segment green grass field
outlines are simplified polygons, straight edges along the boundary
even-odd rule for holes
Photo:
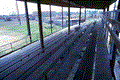
[[[21,25],[18,24],[20,23],[9,22],[7,23],[6,21],[4,26],[3,24],[5,23],[2,23],[2,27],[0,27],[1,29],[2,30],[14,32],[24,34],[22,35],[27,35],[28,34],[27,25],[25,21],[23,24],[23,21]],[[38,21],[30,21],[30,26],[31,32],[32,42],[33,42],[40,39],[39,26]],[[13,47],[12,45],[13,49],[14,50],[15,50],[29,43],[30,43],[30,38],[28,37],[25,39],[22,40],[24,41],[13,43],[12,42]],[[50,24],[45,23],[41,24],[43,25],[43,37],[45,37],[51,34]],[[59,26],[53,24],[52,33],[53,31],[53,33],[58,31],[63,28]],[[0,56],[5,54],[9,52],[10,51],[12,50],[7,50],[9,51],[2,51],[0,52]],[[5,46],[5,48],[10,48],[10,46],[8,47]],[[24,42],[25,41],[25,44]]]
[[[12,32],[21,33],[21,35],[24,34],[22,35],[27,35],[28,33],[27,26],[26,22],[22,22],[22,23],[20,26],[18,22],[13,23],[15,22],[3,22],[1,26],[3,27],[0,27],[1,30],[11,31]],[[40,39],[39,26],[38,21],[30,21],[30,26],[31,32],[32,42],[33,42]],[[13,47],[13,50],[15,50],[29,43],[30,43],[30,39],[28,36],[27,38],[20,42],[14,43],[12,43]],[[44,23],[42,23],[43,27],[43,37],[45,37],[51,34],[51,28],[50,24]],[[53,29],[52,27],[52,33],[54,33],[62,29],[63,28],[54,24],[52,25]],[[92,19],[87,19],[85,23],[87,24],[88,23],[92,21],[96,20],[96,18],[90,18]],[[7,51],[3,52],[0,52],[0,56],[9,52],[10,51],[5,52]],[[21,44],[18,44],[19,43]]]
[[[10,31],[11,31],[24,34],[27,35],[28,34],[27,25],[26,23],[22,23],[22,25],[17,24],[13,24],[5,25],[5,30]],[[34,41],[38,40],[40,36],[39,31],[39,25],[37,21],[30,21],[30,27],[31,31],[32,41]],[[43,24],[43,36],[46,37],[46,36],[51,34],[50,24],[44,23]],[[54,25],[52,29],[52,31],[53,33],[60,30],[61,28],[62,30],[62,27],[55,25]]]
[[[22,25],[19,25],[19,23],[15,23],[14,25],[14,22],[10,22],[8,25],[6,21],[4,26],[3,24],[3,27],[6,27],[2,29],[4,30],[5,28],[6,31],[10,31],[24,34],[25,35],[29,34],[28,33],[27,26],[26,22],[22,22]],[[40,39],[39,26],[38,21],[30,21],[30,27],[31,31],[32,41],[36,41],[36,40]],[[43,37],[45,37],[51,34],[51,31],[50,24],[44,23],[42,23],[43,27]],[[62,27],[58,26],[54,24],[53,23],[52,33],[56,32],[62,29]],[[89,22],[96,19],[91,18],[93,19],[87,19],[86,22]]]

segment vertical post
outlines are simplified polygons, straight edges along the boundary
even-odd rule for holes
[[[105,8],[104,7],[103,12],[105,12]]]
[[[81,16],[81,7],[80,5],[79,17],[79,26],[80,28]]]
[[[51,30],[51,35],[52,33],[52,24],[51,13],[51,5],[49,6],[50,10],[50,18]]]
[[[86,20],[86,6],[85,8],[85,22]]]
[[[20,19],[18,7],[17,0],[16,1],[16,5],[17,13],[17,17],[20,24],[21,26],[21,20]]]
[[[106,27],[106,43],[108,43],[108,29]],[[108,11],[109,11],[109,7],[108,5],[107,10]],[[107,12],[106,16],[110,15],[108,13],[108,12]],[[109,25],[109,24],[110,23],[106,24]]]
[[[70,0],[69,2],[68,6],[69,4],[68,11],[68,34],[70,34]]]
[[[13,51],[12,43],[10,43],[12,51]]]
[[[103,16],[105,16],[105,7],[103,10]]]
[[[110,14],[107,12],[107,17],[108,15],[110,18]],[[109,7],[108,5],[107,10],[108,11],[109,11]]]
[[[63,5],[62,7],[62,30],[63,28]]]
[[[112,54],[113,53],[114,41],[112,38],[112,36],[110,36],[110,54]],[[115,20],[115,10],[116,4],[115,2],[114,7],[113,17]],[[113,31],[115,32],[115,30],[116,32],[115,27]],[[112,24],[112,26],[113,26],[113,25]]]
[[[118,20],[120,23],[120,12],[118,12]],[[120,7],[120,0],[119,0],[118,7],[117,11],[118,10],[120,9],[119,5]]]
[[[103,10],[103,15],[101,16],[105,16],[105,7]],[[103,25],[104,23],[103,19],[102,18]],[[105,29],[105,25],[104,24],[104,29]],[[106,29],[105,32],[106,34]]]
[[[31,33],[29,20],[28,9],[27,5],[27,1],[25,0],[25,6],[26,16],[27,24],[28,34],[30,37],[30,42],[32,42]]]
[[[107,8],[107,17],[110,17],[110,15],[108,11],[109,11],[109,5]],[[108,40],[108,29],[107,31],[107,42]],[[109,23],[108,24],[109,26]]]
[[[110,60],[110,64],[111,68],[112,76],[114,79],[115,80],[116,80],[115,77],[114,70],[115,62],[117,51],[117,47],[114,42],[112,57],[112,60]],[[116,30],[116,34],[118,35],[119,34]]]
[[[115,20],[115,13],[116,1],[114,4],[114,8],[113,17]]]
[[[44,46],[43,33],[42,22],[42,17],[41,8],[41,4],[40,0],[37,0],[38,10],[39,23],[39,29],[40,35],[41,47],[43,50]]]

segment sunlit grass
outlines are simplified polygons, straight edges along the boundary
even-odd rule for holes
[[[26,23],[22,23],[21,25],[17,24],[13,24],[5,25],[5,29],[4,27],[5,30],[14,32],[21,33],[27,35],[28,34],[27,25]],[[32,39],[32,41],[36,41],[36,40],[40,39],[39,26],[38,22],[36,21],[30,21],[30,27]],[[51,34],[51,29],[50,24],[46,23],[41,24],[43,25],[43,37],[45,37]],[[52,33],[59,31],[61,28],[62,30],[62,27],[55,25],[54,25],[52,29]]]

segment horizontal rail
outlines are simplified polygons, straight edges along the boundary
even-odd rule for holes
[[[116,31],[120,32],[120,22],[118,22],[118,21],[114,19],[110,19],[110,18],[106,16],[107,17],[105,17],[107,21],[113,25],[114,25],[114,27],[118,30]]]
[[[21,45],[22,44],[27,42],[24,42],[18,45],[13,47],[12,45],[13,48],[7,48],[7,49],[0,51],[0,52],[4,52],[10,50],[11,49],[11,50],[16,47]]]
[[[108,20],[111,24],[116,25],[117,23],[117,26],[113,26],[118,30],[116,31],[120,32],[120,22],[116,21],[118,20],[108,18]]]
[[[22,44],[26,43],[26,41],[23,42],[18,45],[14,46],[12,47],[14,48],[20,46]]]
[[[12,48],[7,48],[7,49],[0,51],[3,52],[4,52],[11,49]]]
[[[120,12],[120,10],[115,10],[111,11],[103,12],[104,13],[116,12]]]
[[[113,40],[114,40],[114,42],[117,47],[119,52],[120,52],[120,41],[119,37],[115,34],[107,23],[108,22],[112,24],[116,29],[119,33],[120,31],[120,22],[117,21],[117,20],[109,18],[108,16],[104,16],[102,17],[105,23],[107,28],[108,28],[108,32],[109,31],[111,35]],[[117,9],[117,11],[118,11],[118,10]],[[119,9],[119,11],[120,11],[120,10]]]
[[[0,46],[1,47],[3,47],[4,49],[4,47],[14,43],[22,40],[28,38],[26,37],[30,37],[28,35],[24,37],[23,38],[16,41],[14,41],[10,43]],[[1,50],[0,52],[4,52],[9,50],[14,48],[8,48],[4,50]],[[25,42],[24,41],[24,43],[25,43]],[[12,47],[13,47],[13,46],[12,45]],[[13,50],[12,49],[12,51],[13,51]]]
[[[3,47],[12,43],[14,43],[24,39],[30,36],[28,36],[28,35],[20,39],[7,44],[0,46],[1,47]]]

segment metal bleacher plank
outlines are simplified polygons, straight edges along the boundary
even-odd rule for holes
[[[92,69],[92,68],[94,60],[94,53],[95,49],[94,51],[95,45],[95,38],[94,34],[97,34],[95,32],[97,31],[93,32],[95,27],[94,28],[94,24],[92,30],[91,28],[92,35],[90,35],[90,41],[87,47],[86,48],[85,52],[81,60],[81,62],[77,71],[75,75],[74,80],[88,80],[86,79],[91,80],[92,75],[92,71],[91,73]]]
[[[45,62],[46,63],[41,64],[43,65],[41,66],[30,75],[27,79],[27,80],[34,79],[42,78],[43,77],[45,72],[47,72],[47,70],[51,68],[54,64],[55,63],[57,62],[59,56],[62,55],[62,54],[65,50],[65,46],[62,46],[56,53],[49,58],[50,59]]]
[[[69,42],[71,41],[71,38],[74,38],[75,41],[75,39],[76,38],[72,37],[68,40],[66,41]],[[70,46],[70,43],[69,45],[65,45],[65,49],[69,48],[66,46]],[[19,79],[25,79],[23,78],[19,77],[21,78]],[[75,37],[77,34],[74,34]],[[65,44],[64,42],[63,46]],[[63,54],[63,53],[62,52],[62,54]]]
[[[42,56],[42,58],[37,56],[38,53],[39,55],[39,52],[35,54],[36,53],[32,54],[35,56],[32,56],[32,55],[24,59],[20,62],[14,65],[1,73],[0,72],[1,78],[3,78],[8,75],[10,74],[11,75],[13,74],[11,72],[15,71],[15,70],[24,65],[27,65],[31,63],[30,62],[31,60],[35,58],[39,58],[39,60],[43,58],[45,58],[45,54],[47,57],[49,52],[50,54],[51,51],[55,52],[54,48],[55,49],[57,48],[55,47],[62,45],[63,42],[73,34],[70,34],[70,35],[66,37],[66,38],[61,40],[60,42],[53,45],[51,46],[53,47],[51,47],[46,50],[45,49],[45,53],[41,53],[40,56]],[[32,66],[27,66],[28,70],[29,68],[30,67]],[[31,64],[32,65],[36,64],[35,63],[34,61],[34,64]],[[52,53],[51,52],[51,54],[52,54]],[[43,56],[43,54],[44,54],[44,55]],[[36,61],[37,63],[37,60]],[[27,64],[25,64],[25,63],[26,63]],[[16,70],[16,72],[17,72],[17,71]],[[21,72],[21,74],[22,74],[22,73]],[[20,75],[20,74],[19,73],[19,75]],[[18,76],[18,75],[17,74],[17,76]],[[14,78],[15,78],[15,77],[14,76]]]
[[[19,74],[12,78],[16,78],[19,77],[23,73],[28,70],[27,69],[29,69],[30,67],[33,66],[35,63],[37,63],[37,59],[36,62],[34,62],[32,65],[30,61],[33,60],[30,58],[28,57],[28,58],[26,58],[26,60],[25,60],[24,59],[22,60],[23,62],[18,63],[16,65],[14,65],[3,72],[1,73],[2,76],[4,76],[2,77],[3,79],[4,77],[9,76],[10,77],[11,75],[15,75],[17,72],[19,72],[19,69],[24,66],[30,64],[31,66],[28,66],[26,67],[27,69],[21,70],[21,73],[18,74]],[[42,53],[40,54],[42,56],[41,54],[47,54],[45,56],[43,56],[44,59],[43,59],[43,63],[45,61],[46,58],[45,57],[48,57],[49,55],[52,55],[53,53],[50,53],[52,49],[52,52],[55,52],[60,47],[60,45],[62,45],[62,43],[64,43],[65,40],[67,41],[67,39],[69,39],[69,37],[71,37],[73,34],[71,34],[67,36],[65,38],[60,41],[58,43],[54,44],[54,45],[50,46],[50,48],[47,49],[47,50],[45,50],[45,53]],[[39,54],[38,52],[34,58],[33,56],[30,56],[33,57],[33,59],[37,57],[37,54]],[[59,47],[57,48],[58,45]],[[19,65],[21,63],[21,65]],[[15,69],[17,69],[16,71]],[[13,68],[11,69],[11,68]],[[13,72],[13,71],[15,71]],[[3,75],[3,74],[5,74]],[[50,54],[49,53],[50,53]],[[49,55],[48,54],[49,54]],[[38,58],[39,58],[39,57]],[[28,58],[29,58],[29,59]],[[42,59],[42,58],[41,58]],[[40,60],[40,59],[39,59]],[[12,73],[11,73],[12,72]],[[10,75],[10,76],[9,75]]]
[[[42,78],[43,77],[43,73],[45,73],[45,72],[40,72],[40,74],[38,74],[39,76],[37,76],[35,74],[38,73],[38,72],[41,66],[37,70],[35,70],[35,72],[34,72],[30,75],[30,77],[28,78],[27,79],[31,78],[31,76],[35,77],[35,78]],[[66,45],[64,46],[64,50],[67,50],[68,47],[67,46],[70,46],[70,44],[66,46]],[[43,70],[43,71],[47,71],[48,72],[50,70],[49,65],[48,68],[46,68],[46,70]],[[66,41],[70,43],[71,42],[71,39],[70,40]],[[57,58],[57,62],[59,60],[59,57],[56,57]],[[61,53],[63,55],[64,54],[62,50]],[[55,65],[55,63],[52,63],[51,65]],[[74,40],[76,39],[74,37],[71,37],[74,38]],[[76,36],[77,34],[73,35]],[[53,60],[52,62],[54,62]],[[55,60],[55,59],[52,59]],[[63,47],[63,46],[62,46]],[[55,61],[56,62],[56,61]],[[45,63],[46,63],[46,62]],[[49,69],[49,70],[48,69]]]
[[[42,50],[40,48],[39,49],[38,48],[36,50],[33,50],[33,51],[32,50],[31,51],[29,50],[30,53],[27,52],[25,52],[27,54],[20,57],[13,61],[10,62],[9,64],[5,65],[0,68],[0,73],[15,64],[16,64],[22,61],[23,59],[28,57],[27,55],[29,55],[29,58],[30,56],[35,56],[36,54],[35,54],[36,52],[42,52]],[[47,49],[48,47],[58,42],[58,40],[54,42],[49,44],[50,44],[45,46],[45,49]],[[66,37],[65,36],[60,39],[59,39],[60,40]],[[30,54],[31,53],[31,54]],[[34,53],[34,54],[33,54]]]
[[[14,65],[10,66],[10,68],[9,68],[4,71],[0,73],[1,76],[0,79],[16,79],[20,77],[23,73],[27,72],[30,68],[34,66],[34,64],[36,64],[42,59],[43,59],[43,61],[43,62],[47,60],[45,60],[44,59],[46,59],[45,56],[42,56],[44,54],[44,53],[39,54],[39,52],[37,53],[35,54],[35,53],[31,55],[30,55],[27,57],[23,59],[21,59],[23,60]],[[58,49],[60,49],[55,47],[58,45],[60,47],[59,45],[63,45],[61,43],[63,40],[63,44],[65,41],[69,41],[70,44],[71,38],[70,39],[71,35],[74,35],[72,34],[69,35],[65,37],[65,39],[60,40],[62,41],[58,41],[60,42],[53,45],[55,46],[53,47],[52,48],[53,44],[52,46],[50,45],[49,44],[50,48],[49,47],[46,51],[45,49],[45,52],[50,54],[51,55],[58,50]],[[53,53],[50,53],[52,51],[50,50],[53,50],[53,52]],[[33,65],[32,63],[31,65],[31,61],[33,61]],[[36,56],[38,55],[37,54],[41,55],[41,56]],[[55,50],[52,49],[55,48],[57,48]],[[30,63],[30,66],[27,65],[29,65]],[[38,59],[36,60],[34,59]],[[37,62],[36,63],[35,62],[35,61]],[[38,61],[37,60],[38,60],[40,60]],[[42,63],[41,64],[42,66]],[[46,57],[47,55],[48,56],[47,54]]]
[[[60,69],[58,66],[58,69],[55,74],[53,78],[49,80],[54,80],[58,79],[58,80],[62,79],[65,80],[68,76],[69,73],[74,65],[75,61],[79,58],[80,53],[85,44],[85,43],[90,36],[89,35],[89,34],[90,33],[88,29],[84,35],[83,33],[83,36],[77,41],[79,42],[76,42],[74,47],[72,47],[74,48],[69,51],[69,56],[65,59],[63,63],[60,67]],[[81,40],[84,38],[86,40]]]
[[[27,56],[28,55],[32,54],[32,52],[36,50],[41,49],[40,44],[39,44],[35,46],[22,52],[20,52],[20,55],[17,55],[13,57],[12,58],[7,60],[7,61],[3,59],[2,61],[1,59],[0,65],[0,69],[7,65],[11,64],[11,61],[13,64],[14,60],[16,63],[17,59],[19,59],[21,56],[23,58]],[[53,43],[53,40],[55,42],[59,40],[60,39],[61,39],[67,35],[67,33],[64,34],[62,33],[56,37],[55,36],[53,37],[52,35],[52,39],[48,40],[50,41],[46,40],[45,41],[45,47],[49,44]],[[15,54],[18,52],[14,53]],[[26,55],[26,53],[27,53],[27,54]],[[9,55],[8,56],[9,58]],[[4,60],[4,61],[3,62],[3,60]]]
[[[31,71],[30,69],[29,71],[28,71],[23,75],[19,78],[21,79],[25,79],[25,77],[29,75]],[[73,37],[71,37],[70,40],[65,40],[68,42],[72,41],[71,40],[71,38],[74,38],[75,41],[75,38]],[[76,34],[73,35],[76,36]],[[65,44],[64,42],[63,46]],[[65,47],[67,48],[66,45]],[[70,45],[70,44],[69,43],[69,45]]]

